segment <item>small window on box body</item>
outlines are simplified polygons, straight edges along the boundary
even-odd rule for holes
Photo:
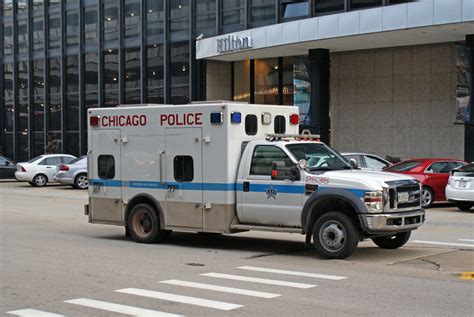
[[[275,134],[285,134],[286,132],[286,121],[284,116],[278,115],[275,117],[274,130]]]
[[[193,158],[190,156],[176,156],[173,161],[174,165],[174,179],[178,182],[190,182],[192,181],[194,177]]]
[[[245,131],[247,135],[256,135],[258,131],[258,119],[256,115],[255,115],[250,114],[245,117]]]
[[[113,156],[111,155],[100,155],[98,158],[98,174],[99,178],[104,179],[113,179],[115,176],[115,161]]]

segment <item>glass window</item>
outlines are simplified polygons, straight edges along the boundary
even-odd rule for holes
[[[260,175],[271,176],[272,167],[272,163],[276,161],[281,161],[285,162],[285,167],[290,167],[294,165],[293,163],[286,153],[281,149],[275,146],[268,146],[257,146],[254,151],[252,158],[250,170],[250,175]]]
[[[49,89],[50,93],[60,93],[61,91],[61,62],[60,58],[51,58],[49,61]]]
[[[140,24],[141,18],[140,14],[141,10],[140,5],[140,0],[125,0],[124,17],[125,17],[124,30],[124,37],[127,38],[134,37],[138,37],[140,34],[141,22]]]
[[[189,41],[184,41],[186,42],[171,43],[171,51],[170,55],[171,59],[170,72],[171,82],[171,86],[189,85]]]
[[[364,166],[362,162],[361,157],[360,155],[348,155],[344,154],[343,156],[349,161],[352,159],[354,159],[356,162],[358,167],[362,167]]]
[[[17,11],[19,15],[27,13],[28,9],[28,1],[23,1],[19,0],[21,1],[17,1]]]
[[[233,99],[234,101],[249,102],[250,100],[250,60],[240,61],[234,62],[234,69],[233,73],[234,79],[233,81],[234,85],[233,94],[234,92]]]
[[[45,153],[44,138],[44,133],[33,133],[33,156],[37,156]]]
[[[29,96],[28,91],[28,62],[21,62],[17,64],[18,66],[18,93],[20,97],[27,97]]]
[[[33,78],[34,94],[37,95],[43,95],[44,93],[44,61],[43,59],[33,60],[33,65],[34,69]]]
[[[52,49],[60,48],[61,34],[60,13],[50,13],[49,16],[49,48]]]
[[[256,115],[250,115],[252,114],[245,116],[245,131],[247,135],[256,135],[258,131],[258,119]]]
[[[68,156],[62,156],[60,157],[62,162],[63,163],[68,164],[72,162],[74,159],[75,161],[75,158]]]
[[[422,163],[418,161],[406,161],[392,166],[385,170],[388,171],[392,171],[403,172],[408,171],[417,167]]]
[[[147,89],[147,103],[163,104],[164,102],[164,88],[154,88],[150,89]]]
[[[146,57],[147,65],[146,69],[147,71],[147,87],[163,87],[164,83],[164,48],[162,44],[155,44],[147,47],[147,59]]]
[[[79,37],[80,33],[79,26],[79,19],[78,10],[72,10],[66,12],[66,45],[69,46],[75,46],[79,44]]]
[[[462,167],[466,165],[464,162],[449,162],[450,164],[451,169],[456,169]]]
[[[196,27],[195,36],[202,34],[206,37],[213,36],[217,34],[216,18],[216,0],[204,0],[196,2]]]
[[[115,164],[114,157],[111,155],[99,155],[98,160],[98,174],[99,178],[104,179],[113,179],[115,176]]]
[[[104,89],[108,90],[109,89],[118,89],[119,87],[118,79],[119,75],[119,59],[118,50],[109,49],[105,51],[104,56]]]
[[[294,92],[293,96],[294,100],[294,105],[299,108],[300,118],[300,125],[308,127],[312,125],[312,114],[310,110],[310,100],[311,88],[310,81],[311,83],[309,68],[309,60],[306,58],[294,58]]]
[[[61,96],[59,95],[50,95],[50,103],[48,107],[49,117],[49,130],[52,131],[60,131],[61,129]]]
[[[147,35],[158,35],[164,33],[164,5],[163,0],[146,0],[146,29]]]
[[[18,131],[21,133],[26,133],[27,135],[28,130],[29,110],[28,98],[24,99],[20,99],[19,104],[19,120]]]
[[[4,74],[4,93],[5,93],[4,97],[6,100],[11,99],[13,99],[13,64],[4,64],[3,68]]]
[[[119,102],[119,95],[118,90],[106,90],[108,91],[104,91],[104,107],[114,107],[118,106]]]
[[[35,96],[33,107],[34,114],[33,117],[33,130],[36,131],[43,131],[44,129],[44,111],[45,107],[44,102],[44,97],[42,96]]]
[[[190,27],[190,9],[189,0],[177,0],[173,1],[170,1],[170,33],[180,33],[184,32],[187,36],[187,31]]]
[[[93,108],[98,108],[98,92],[92,93],[87,92],[85,96],[85,107],[86,109]]]
[[[11,133],[5,133],[3,134],[4,142],[4,155],[9,158],[13,158],[13,134]]]
[[[99,90],[98,89],[98,53],[94,52],[95,53],[90,53],[85,55],[85,80],[84,78],[85,88],[86,92],[95,91]]]
[[[89,6],[84,8],[84,44],[86,45],[97,44],[98,16],[97,7],[95,6]]]
[[[439,173],[446,174],[450,172],[451,171],[451,167],[449,164],[449,162],[433,162],[426,170],[427,173]]]
[[[17,161],[22,162],[27,161],[29,157],[30,151],[29,153],[28,134],[27,132],[21,132],[17,134],[17,147],[18,145],[17,152],[18,152]]]
[[[140,62],[141,58],[140,53],[140,47],[134,48],[125,49],[125,88],[127,89],[140,88]]]
[[[175,156],[174,161],[173,159],[174,173],[174,179],[178,182],[190,182],[192,181],[194,177],[193,158],[190,156]]]
[[[348,161],[342,156],[338,153],[327,146],[323,144],[319,143],[303,143],[299,144],[292,144],[285,146],[291,153],[297,161],[304,159],[307,161],[308,167],[311,170],[331,170],[352,169]]]
[[[222,0],[222,29],[223,33],[227,33],[243,29],[245,28],[245,0]]]
[[[4,48],[3,48],[5,56],[10,55],[13,53],[13,23],[11,22],[5,22],[3,26],[4,28]]]
[[[9,102],[5,102],[4,115],[5,113],[4,120],[4,127],[5,131],[10,132],[14,131],[13,130],[14,110],[12,101],[7,101]]]
[[[254,77],[255,81],[255,104],[279,104],[278,87],[279,70],[278,61],[277,57],[269,59],[255,60],[255,73]]]
[[[67,92],[78,92],[79,90],[79,77],[78,79],[79,71],[79,61],[78,56],[67,56]]]
[[[45,1],[43,0],[34,0],[32,1],[33,9],[34,11],[39,10],[37,11],[43,10],[43,6]]]
[[[22,20],[18,21],[18,50],[19,54],[27,53],[28,51],[28,33],[27,20]]]
[[[47,0],[49,5],[49,7],[59,6],[59,5],[61,2],[61,0]]]
[[[104,13],[104,40],[109,41],[118,40],[118,30],[119,25],[118,18],[118,2],[112,2],[103,4],[104,8],[103,15]]]
[[[350,9],[353,10],[362,9],[377,6],[382,6],[382,0],[350,0]]]
[[[299,18],[307,17],[309,14],[309,5],[308,0],[283,0],[281,6],[281,10],[282,18],[285,20],[291,20]]]
[[[294,61],[293,57],[283,57],[282,73],[283,71],[282,77],[283,81],[282,85],[283,105],[294,105]]]
[[[66,129],[69,131],[75,131],[79,130],[79,105],[78,94],[67,94],[66,97]]]
[[[251,27],[257,27],[276,23],[276,5],[274,0],[250,0],[250,21]]]
[[[79,146],[79,133],[77,132],[67,132],[66,135],[66,143],[65,141],[66,147],[66,153],[69,154],[76,156],[80,155]],[[68,157],[63,157],[64,161],[64,163],[69,164],[75,159]]]
[[[386,163],[379,159],[375,157],[371,156],[365,156],[365,159],[367,167],[373,169],[382,169],[388,166]]]
[[[45,153],[59,153],[63,150],[61,150],[62,146],[62,136],[60,132],[55,132],[51,133],[51,132],[47,134],[47,143],[45,149]]]
[[[40,163],[39,161],[38,165],[58,165],[62,163],[61,158],[62,157],[56,156],[52,157],[50,157],[43,159]]]
[[[278,115],[276,115],[274,121],[274,130],[275,134],[285,134],[286,132],[286,120],[284,116]]]
[[[337,12],[342,11],[344,11],[345,7],[345,1],[347,0],[317,0],[319,1],[315,1],[314,7],[315,13],[316,15],[320,15],[324,14]]]
[[[44,49],[44,17],[42,16],[32,17],[33,29],[33,50],[36,51],[40,51]]]
[[[3,16],[12,16],[13,14],[13,0],[3,0]]]

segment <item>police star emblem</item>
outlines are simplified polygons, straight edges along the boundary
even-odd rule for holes
[[[268,199],[272,198],[276,200],[277,191],[271,186],[267,189],[266,193],[267,197],[267,199]]]

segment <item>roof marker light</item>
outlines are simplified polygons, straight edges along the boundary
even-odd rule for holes
[[[240,112],[232,112],[231,115],[231,123],[235,124],[239,124],[241,123],[241,119],[242,117]]]
[[[290,117],[290,124],[295,125],[297,125],[299,122],[299,115],[297,114],[291,114]]]
[[[223,124],[224,120],[223,113],[221,112],[213,112],[215,113],[211,113],[210,118],[211,124],[218,125],[219,125]]]
[[[262,120],[262,124],[265,125],[270,125],[271,123],[271,113],[265,112],[261,115]]]

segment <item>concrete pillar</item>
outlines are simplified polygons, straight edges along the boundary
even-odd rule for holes
[[[470,45],[471,57],[470,62],[471,84],[470,90],[471,95],[470,104],[471,109],[471,113],[470,122],[466,123],[465,128],[465,155],[464,159],[468,162],[474,162],[474,116],[473,112],[474,108],[474,98],[473,94],[474,86],[473,82],[474,78],[474,64],[472,59],[474,56],[474,34],[466,35],[466,42],[469,47]]]

